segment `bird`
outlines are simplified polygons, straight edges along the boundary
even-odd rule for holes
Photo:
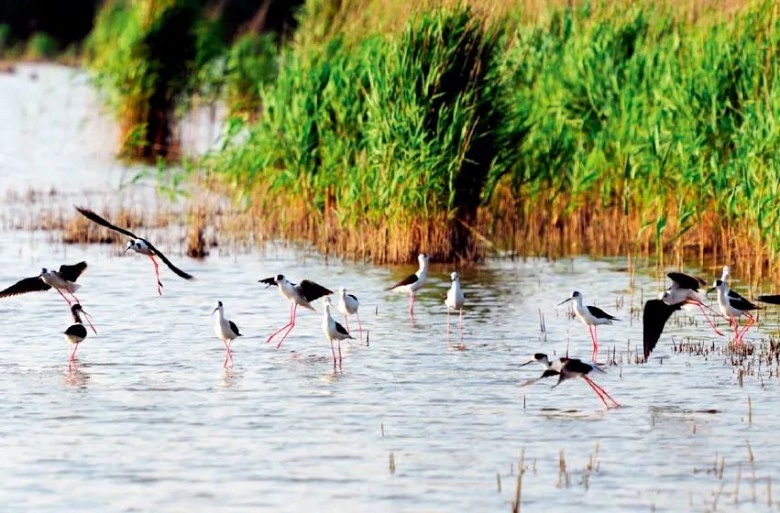
[[[162,296],[162,284],[159,274],[159,267],[155,257],[159,257],[175,274],[187,280],[193,280],[194,276],[178,268],[162,253],[157,249],[147,240],[137,236],[129,230],[114,225],[91,210],[80,207],[75,207],[77,211],[92,221],[98,224],[125,235],[132,238],[126,245],[125,252],[131,249],[137,253],[143,255],[148,256],[153,264],[157,281],[157,293]]]
[[[718,302],[721,312],[728,320],[735,333],[735,337],[734,342],[738,345],[742,343],[744,335],[747,331],[755,322],[755,318],[749,311],[756,310],[760,308],[742,297],[736,297],[729,295],[729,288],[725,281],[720,279],[715,281],[713,285],[707,292],[717,290],[718,296]],[[749,319],[741,331],[739,329],[739,325],[738,318],[744,315]]]
[[[61,265],[58,271],[43,268],[38,276],[31,277],[23,279],[5,289],[0,292],[0,298],[4,298],[37,291],[44,291],[54,288],[71,307],[72,303],[64,294],[63,290],[69,293],[78,304],[80,302],[74,294],[81,286],[75,282],[87,267],[87,263],[83,261],[72,265]]]
[[[330,297],[325,297],[324,302],[324,311],[322,325],[322,329],[331,346],[333,357],[334,370],[341,367],[342,357],[340,343],[341,340],[354,339],[344,327],[333,319],[330,312],[332,304]],[[338,345],[338,359],[336,353],[333,345],[334,339]]]
[[[462,336],[463,332],[463,308],[465,301],[465,297],[460,284],[460,276],[458,272],[451,272],[451,285],[448,291],[444,302],[447,307],[447,333],[450,334],[450,314],[453,309],[459,311],[459,329]]]
[[[234,322],[225,318],[224,311],[224,307],[222,302],[218,301],[216,306],[212,313],[212,315],[217,312],[219,313],[214,326],[215,332],[218,338],[222,340],[225,346],[226,354],[223,367],[228,367],[228,362],[232,366],[233,360],[232,355],[231,344],[234,339],[242,335]]]
[[[295,326],[297,307],[300,306],[316,312],[310,303],[317,299],[334,293],[332,291],[314,282],[307,280],[302,280],[300,284],[291,283],[284,275],[280,274],[274,277],[262,279],[257,281],[268,286],[277,285],[281,295],[290,301],[290,319],[288,323],[272,334],[266,339],[266,343],[270,343],[273,338],[286,329],[288,329],[276,347],[279,348]]]
[[[80,315],[82,313],[88,318],[89,314],[85,311],[83,309],[80,303],[76,303],[71,306],[71,312],[74,324],[70,326],[63,332],[66,340],[74,347],[69,354],[69,362],[75,361],[75,355],[79,344],[86,338],[88,334],[87,330],[83,324]]]
[[[547,368],[540,377],[526,381],[520,386],[525,386],[530,385],[542,379],[553,376],[559,376],[559,381],[552,387],[554,388],[567,380],[582,377],[595,393],[604,406],[608,409],[612,407],[618,407],[621,405],[610,396],[608,392],[587,376],[594,370],[604,373],[603,369],[594,364],[588,364],[579,359],[563,357],[558,360],[550,361],[547,355],[543,353],[536,353],[531,360],[521,365],[521,367],[532,363],[538,362]],[[612,403],[611,407],[607,400],[607,398]]]
[[[588,326],[589,331],[593,344],[592,358],[595,362],[598,352],[598,346],[596,328],[599,325],[612,324],[612,321],[618,321],[620,320],[595,306],[583,305],[583,295],[577,291],[573,291],[570,297],[558,304],[560,306],[570,301],[574,300],[575,304],[574,308],[575,314],[584,324]]]
[[[337,308],[344,316],[347,331],[350,331],[348,320],[348,315],[356,315],[359,326],[359,337],[362,341],[362,326],[358,312],[359,304],[358,298],[352,294],[347,294],[345,287],[342,286],[338,288],[339,300]]]
[[[698,306],[707,320],[718,335],[722,335],[704,309],[703,296],[699,289],[707,284],[703,279],[680,272],[670,272],[666,275],[672,280],[672,284],[656,299],[649,300],[645,303],[643,311],[643,347],[644,361],[648,360],[650,354],[657,344],[666,323],[673,313],[681,309],[686,304]]]
[[[407,292],[409,293],[410,300],[409,305],[409,313],[413,315],[416,291],[422,287],[427,278],[429,258],[425,253],[418,255],[419,269],[414,273],[401,280],[394,285],[385,290],[395,290]]]

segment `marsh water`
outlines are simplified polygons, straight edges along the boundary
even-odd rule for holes
[[[79,296],[98,329],[78,349],[78,364],[69,370],[62,331],[71,323],[65,302],[52,290],[3,300],[0,372],[0,502],[5,512],[354,511],[397,512],[510,511],[516,490],[520,454],[524,455],[520,511],[776,511],[780,492],[772,492],[780,467],[777,364],[758,364],[761,347],[777,330],[777,315],[768,308],[759,328],[745,338],[757,351],[738,366],[725,348],[729,337],[715,337],[696,311],[675,315],[648,364],[635,364],[635,350],[641,346],[641,303],[665,288],[665,277],[622,259],[495,259],[461,272],[467,299],[464,334],[446,335],[445,295],[450,267],[435,263],[410,319],[405,296],[383,290],[415,267],[382,267],[344,262],[280,244],[248,249],[221,248],[200,262],[183,256],[183,230],[173,232],[161,250],[198,279],[189,283],[161,268],[165,295],[157,296],[151,263],[141,256],[123,255],[119,245],[63,245],[57,232],[25,229],[32,208],[69,209],[73,203],[108,205],[137,196],[158,201],[149,185],[119,187],[134,172],[112,158],[116,132],[81,72],[51,66],[20,66],[14,74],[0,76],[0,197],[5,197],[0,245],[0,285],[5,286],[48,267],[88,260]],[[342,285],[361,299],[360,316],[368,337],[344,346],[343,372],[334,373],[329,346],[320,330],[322,303],[316,301],[317,313],[299,309],[298,324],[279,351],[263,339],[287,321],[289,308],[274,288],[267,289],[256,280],[282,272],[293,280],[312,279],[332,289]],[[593,376],[623,407],[606,411],[583,380],[520,385],[543,371],[538,365],[521,366],[535,352],[588,358],[592,349],[587,329],[558,304],[574,290],[622,320],[598,330],[606,373]],[[214,335],[211,313],[218,299],[245,335],[234,343],[234,368],[223,369],[223,345]],[[695,351],[675,351],[680,344],[697,346]],[[695,270],[711,279],[717,270]]]

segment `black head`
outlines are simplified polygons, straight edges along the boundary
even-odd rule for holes
[[[535,353],[533,356],[534,359],[538,361],[544,360],[548,358],[546,354],[542,353]]]
[[[217,302],[217,307],[223,307],[223,303],[220,301]]]
[[[280,274],[278,275],[277,275],[275,279],[277,283],[284,281],[285,278],[284,275]]]
[[[578,291],[573,291],[571,295],[571,298],[575,298],[580,297],[583,295]]]
[[[75,303],[71,308],[71,312],[74,314],[76,314],[83,311],[83,310],[82,306],[78,303]]]

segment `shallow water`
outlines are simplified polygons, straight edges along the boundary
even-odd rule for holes
[[[120,246],[62,246],[51,232],[0,231],[0,286],[37,273],[41,267],[88,260],[79,296],[99,329],[78,348],[79,365],[69,372],[62,332],[71,322],[63,300],[52,291],[3,300],[0,307],[6,322],[0,345],[0,440],[0,503],[5,511],[276,511],[509,511],[514,496],[519,455],[525,453],[521,511],[712,511],[762,511],[777,508],[776,491],[769,507],[769,478],[780,470],[777,446],[777,365],[740,376],[720,349],[728,338],[711,336],[699,313],[674,317],[648,365],[634,365],[634,352],[641,342],[640,304],[666,286],[649,274],[629,275],[623,260],[495,260],[461,273],[467,299],[463,340],[455,332],[448,344],[444,299],[450,267],[433,264],[430,280],[418,298],[413,323],[406,312],[406,297],[382,291],[414,267],[381,268],[347,263],[277,246],[248,253],[223,249],[201,262],[180,256],[181,246],[159,248],[199,279],[187,283],[163,268],[164,296],[157,297],[151,264],[141,256],[120,256]],[[0,91],[24,90],[29,105],[47,104],[39,116],[24,114],[21,128],[9,123],[19,111],[7,94],[0,94],[0,139],[4,166],[0,195],[47,180],[77,196],[96,197],[69,179],[114,193],[125,170],[110,158],[112,137],[108,121],[94,113],[94,96],[82,74],[37,66],[37,85],[23,88],[24,73],[0,77]],[[288,308],[276,290],[256,282],[281,271],[295,281],[308,277],[332,289],[344,285],[361,299],[361,320],[371,343],[344,344],[343,373],[333,373],[329,347],[320,330],[321,314],[300,310],[298,324],[279,351],[263,339],[287,320]],[[584,382],[519,384],[542,373],[539,366],[518,367],[537,351],[588,358],[591,347],[586,328],[556,305],[574,289],[623,321],[599,328],[602,360],[614,354],[616,363],[594,378],[624,406],[606,412]],[[218,299],[246,336],[234,343],[234,369],[222,369],[223,350],[209,315]],[[716,350],[704,355],[673,352],[672,336],[679,341],[714,341]],[[754,342],[777,331],[777,314],[769,312],[767,324],[746,338]],[[560,451],[564,451],[566,475],[560,473]],[[56,86],[37,87],[46,79]]]

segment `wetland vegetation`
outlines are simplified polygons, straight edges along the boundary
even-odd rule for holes
[[[88,44],[89,65],[123,125],[123,154],[148,159],[181,157],[175,142],[175,119],[194,104],[224,102],[229,113],[220,145],[209,154],[182,163],[218,190],[229,194],[264,238],[281,237],[308,241],[323,251],[378,262],[408,261],[423,249],[439,260],[476,260],[492,252],[553,255],[578,254],[652,256],[664,267],[694,261],[702,267],[734,263],[749,282],[780,278],[780,229],[776,199],[780,182],[776,120],[780,112],[778,4],[769,1],[711,2],[582,2],[540,5],[531,0],[491,3],[443,0],[410,4],[399,0],[305,1],[286,30],[265,30],[262,10],[246,17],[252,22],[226,30],[217,9],[186,0],[158,2],[107,2],[100,12]],[[173,49],[160,41],[180,41]]]

